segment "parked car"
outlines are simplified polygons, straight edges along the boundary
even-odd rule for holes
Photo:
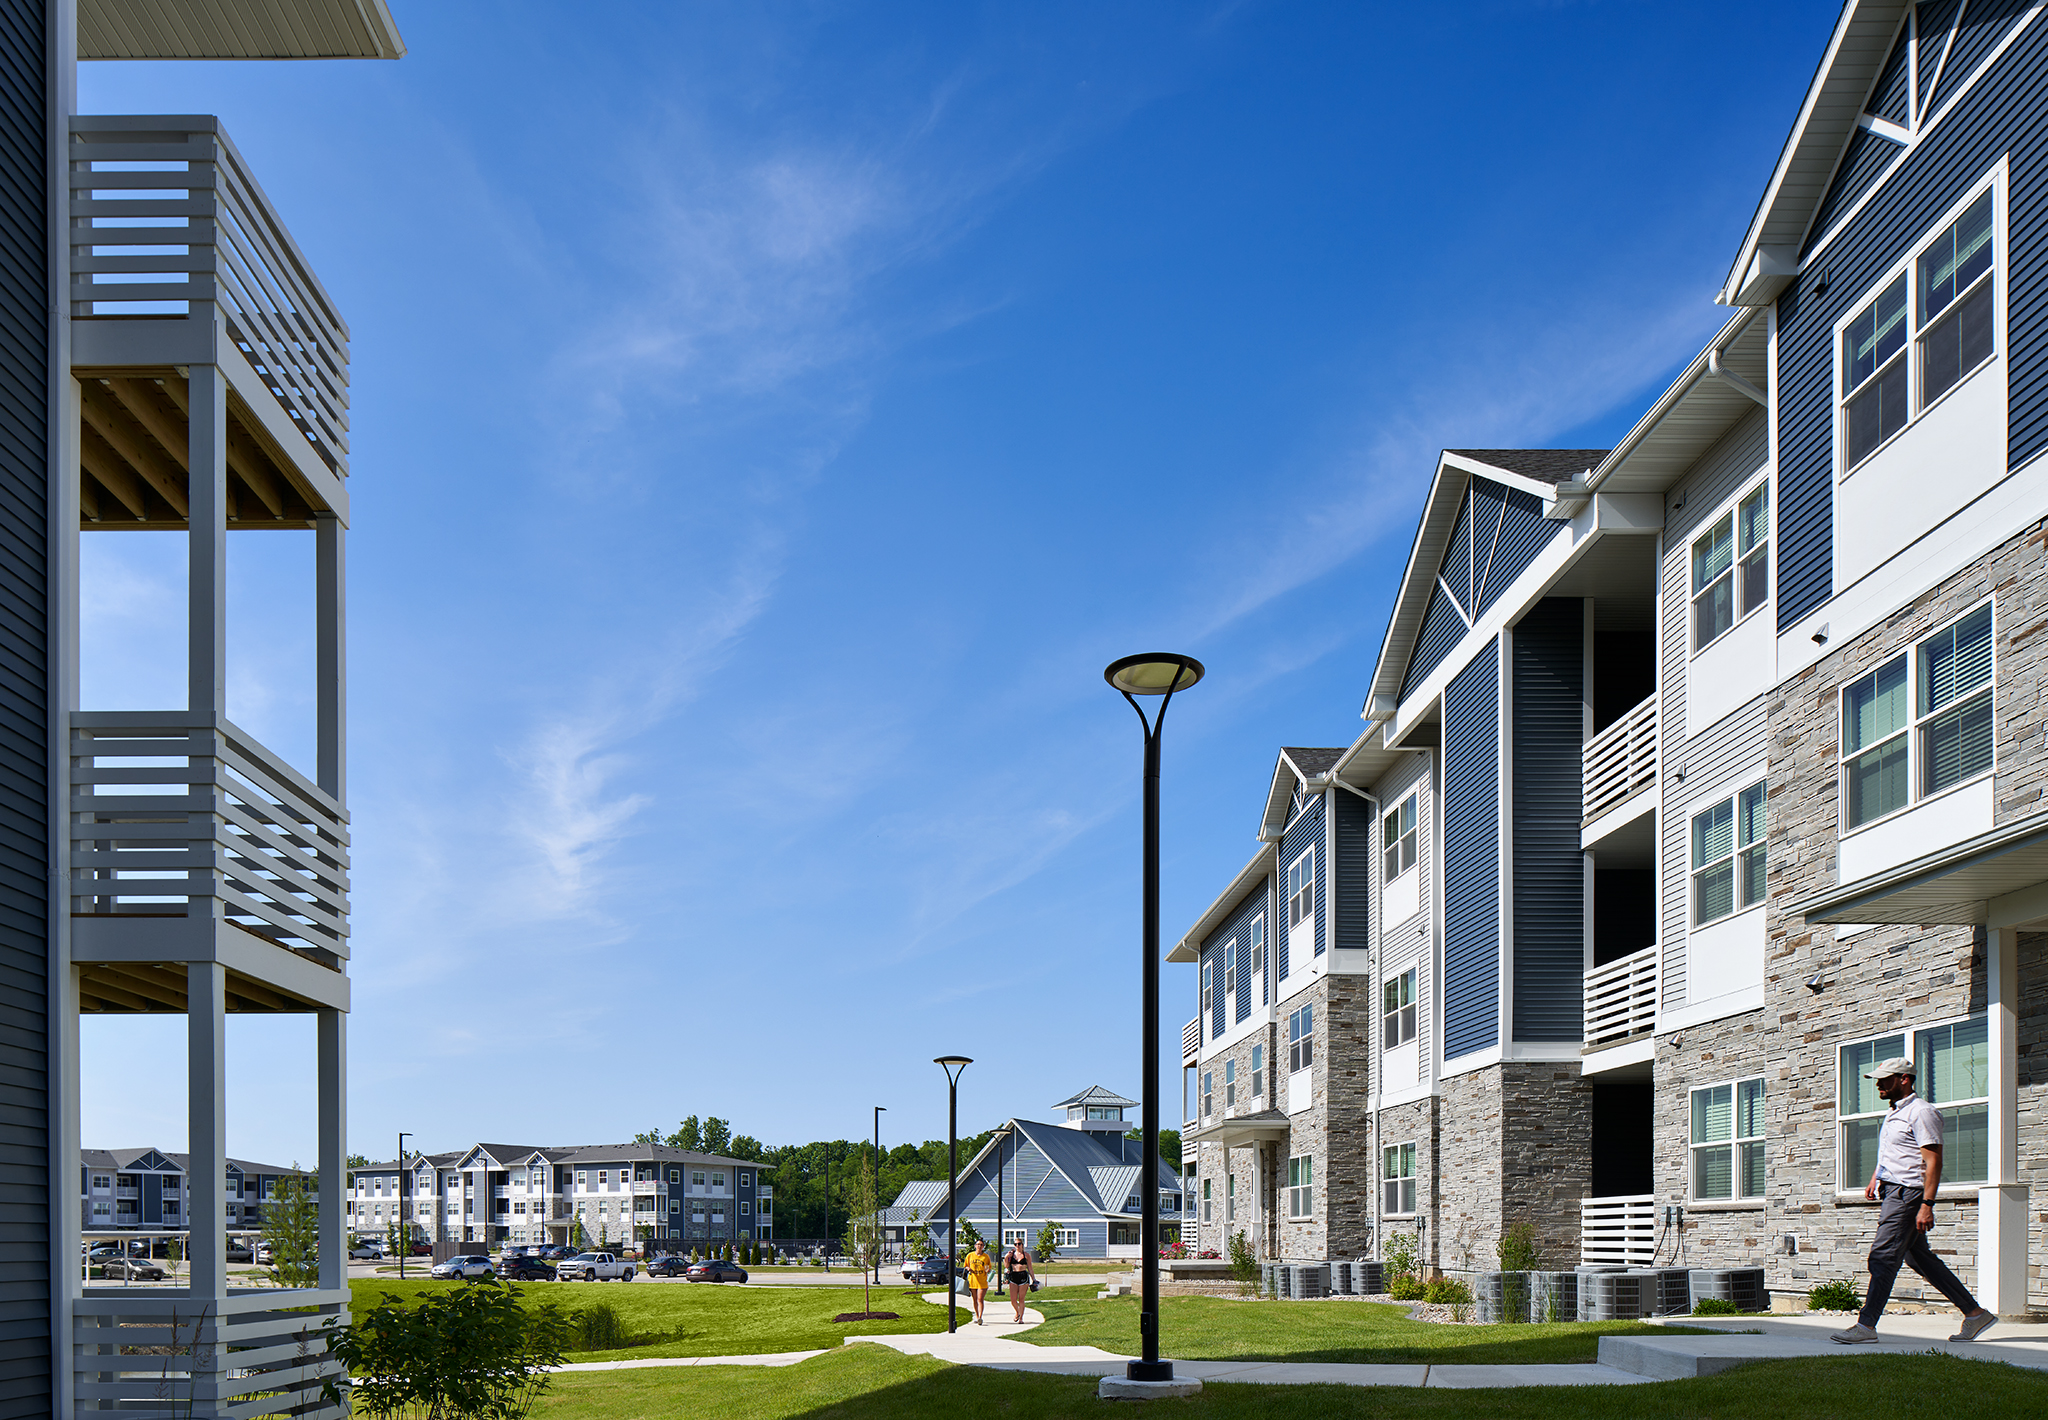
[[[95,1263],[94,1268],[103,1278],[115,1279],[161,1281],[165,1275],[163,1269],[151,1262],[139,1259],[114,1256]]]
[[[674,1278],[684,1276],[687,1272],[690,1264],[687,1258],[663,1254],[646,1265],[647,1274],[651,1277],[657,1276]]]
[[[903,1264],[902,1275],[906,1283],[944,1286],[946,1282],[948,1271],[947,1260],[944,1255]],[[965,1277],[965,1269],[956,1267],[953,1271],[956,1277]]]
[[[549,1260],[558,1263],[578,1255],[579,1249],[565,1245],[550,1245],[540,1249],[540,1255]]]
[[[472,1281],[490,1278],[495,1275],[491,1260],[487,1255],[456,1255],[431,1267],[431,1276],[438,1279]]]
[[[255,1252],[251,1243],[245,1239],[240,1240],[231,1238],[226,1241],[224,1252],[224,1260],[231,1263],[238,1262],[247,1263],[255,1260]]]
[[[557,1268],[547,1260],[531,1255],[520,1255],[502,1259],[497,1268],[497,1276],[509,1280],[555,1280]]]
[[[725,1282],[730,1281],[744,1283],[748,1281],[748,1273],[734,1263],[714,1259],[690,1265],[684,1273],[686,1280],[693,1282]]]
[[[561,1262],[556,1269],[557,1280],[612,1280],[631,1281],[636,1274],[636,1265],[609,1252],[583,1252]]]
[[[384,1260],[385,1250],[382,1243],[366,1239],[357,1241],[350,1249],[348,1255],[351,1259]]]
[[[431,1257],[434,1250],[432,1242],[416,1242],[411,1245],[410,1255],[415,1257],[426,1256]]]
[[[89,1259],[94,1262],[118,1258],[124,1254],[124,1244],[113,1242],[104,1242],[91,1246],[87,1255]]]

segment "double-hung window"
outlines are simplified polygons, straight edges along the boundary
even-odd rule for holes
[[[1262,912],[1253,919],[1250,928],[1251,953],[1250,970],[1255,974],[1263,974],[1266,968],[1266,919]]]
[[[1263,1102],[1264,1092],[1264,1060],[1262,1044],[1254,1044],[1251,1051],[1250,1068],[1251,1068],[1250,1087],[1252,1101],[1255,1105]]]
[[[1987,1018],[1981,1015],[1841,1046],[1838,1059],[1838,1121],[1841,1169],[1839,1185],[1844,1191],[1861,1191],[1875,1173],[1879,1131],[1890,1107],[1863,1073],[1885,1058],[1907,1054],[1917,1062],[1916,1094],[1939,1109],[1943,1121],[1942,1184],[1974,1184],[1989,1181],[1989,1063]]]
[[[1852,317],[1842,332],[1841,421],[1844,471],[1852,469],[1993,355],[1996,341],[1994,191],[1986,190],[1917,255],[1910,272],[1901,272]]]
[[[1762,1198],[1764,1187],[1764,1081],[1759,1077],[1698,1088],[1690,1092],[1692,1198],[1704,1201],[1726,1201]]]
[[[1695,814],[1692,819],[1693,923],[1696,927],[1762,903],[1765,897],[1767,796],[1765,783],[1760,782]]]
[[[1225,1062],[1224,1074],[1225,1078],[1225,1103],[1226,1109],[1234,1106],[1236,1102],[1236,1059],[1230,1059]]]
[[[1769,484],[1765,482],[1739,500],[1735,507],[1715,521],[1692,545],[1693,649],[1704,647],[1768,601],[1770,581],[1768,544],[1770,527]]]
[[[1383,1148],[1383,1184],[1382,1213],[1386,1215],[1410,1215],[1416,1212],[1416,1146],[1413,1142]]]
[[[1225,1217],[1226,1221],[1234,1221],[1236,1217],[1235,1192],[1235,1174],[1226,1175],[1226,1198]]]
[[[1907,807],[1915,799],[1938,793],[1989,771],[1993,763],[1993,607],[1988,603],[1919,643],[1911,657],[1916,669],[1909,675],[1908,654],[1899,655],[1843,688],[1841,695],[1842,743],[1842,827],[1850,830]]]
[[[1237,944],[1234,937],[1230,942],[1226,943],[1223,949],[1224,973],[1223,988],[1227,1002],[1233,998],[1237,980]]]
[[[1204,962],[1201,969],[1201,1008],[1204,1016],[1208,1016],[1213,1008],[1213,962]]]
[[[1311,1215],[1313,1208],[1313,1161],[1311,1156],[1298,1156],[1289,1158],[1287,1165],[1288,1216],[1297,1218]]]
[[[1204,1071],[1201,1076],[1201,1114],[1205,1119],[1213,1114],[1213,1071]]]
[[[1417,795],[1412,793],[1383,818],[1383,855],[1384,881],[1391,883],[1416,864],[1418,838],[1417,821]]]
[[[1201,1180],[1202,1196],[1202,1221],[1207,1222],[1213,1221],[1213,1209],[1212,1190],[1213,1180],[1206,1177]]]
[[[1315,851],[1312,847],[1295,860],[1288,870],[1288,897],[1290,929],[1314,915]]]
[[[1417,970],[1412,967],[1396,977],[1390,978],[1383,983],[1383,1048],[1390,1050],[1414,1040],[1417,1031],[1415,996]]]
[[[1306,1004],[1290,1014],[1288,1020],[1289,1068],[1291,1073],[1309,1069],[1313,1062],[1313,1004]]]

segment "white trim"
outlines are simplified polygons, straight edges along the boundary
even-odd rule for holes
[[[1992,662],[1990,678],[1965,700],[1987,692],[1994,696],[1994,717],[2000,662],[1998,637],[2001,621],[1994,596],[1985,596],[1940,623],[1916,635],[1890,655],[1884,657],[1861,674],[1835,685],[1835,726],[1837,823],[1838,843],[1885,824],[1928,803],[1995,775],[1997,763],[1997,740],[1995,722],[1992,744],[1992,763],[1983,770],[1932,793],[1922,791],[1923,754],[1921,740],[1927,723],[1965,702],[1959,700],[1923,715],[1918,707],[1918,656],[1925,643],[1988,607],[1992,614],[1991,644]],[[1847,823],[1845,786],[1851,757],[1841,747],[1846,690],[1870,678],[1899,660],[1904,660],[1909,709],[1903,734],[1907,742],[1908,799],[1899,808],[1852,826]],[[1896,733],[1856,752],[1857,759],[1898,737]]]

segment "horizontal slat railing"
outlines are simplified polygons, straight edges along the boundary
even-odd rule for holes
[[[1584,1045],[1589,1048],[1616,1043],[1655,1029],[1658,985],[1657,948],[1653,945],[1584,973]]]
[[[73,914],[86,915],[210,915],[217,899],[223,916],[286,947],[348,956],[349,835],[345,813],[335,801],[223,717],[176,712],[79,712],[72,716],[70,755]]]
[[[1623,1196],[1581,1198],[1581,1264],[1638,1267],[1653,1266],[1656,1252],[1656,1199],[1654,1195]]]
[[[1582,815],[1587,824],[1640,791],[1657,783],[1657,696],[1653,694],[1586,743],[1583,754]]]
[[[181,1291],[113,1292],[92,1288],[72,1303],[75,1413],[82,1418],[116,1411],[124,1416],[235,1417],[285,1414],[307,1417],[340,1417],[342,1408],[323,1402],[322,1387],[342,1374],[341,1364],[326,1351],[324,1334],[328,1321],[347,1322],[347,1290],[298,1289],[237,1292],[217,1301],[200,1301]]]
[[[72,315],[132,314],[208,319],[217,305],[226,328],[321,460],[337,475],[347,475],[349,450],[349,329],[331,299],[217,118],[184,116],[75,116],[69,129]]]
[[[1201,1022],[1199,1016],[1185,1023],[1183,1030],[1183,1063],[1191,1063],[1199,1057],[1201,1041]]]

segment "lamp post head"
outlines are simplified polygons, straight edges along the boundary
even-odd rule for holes
[[[939,1064],[946,1073],[950,1084],[956,1084],[960,1074],[969,1065],[973,1063],[971,1058],[957,1055],[935,1057],[934,1062]]]
[[[1159,695],[1190,688],[1206,674],[1203,665],[1192,657],[1169,653],[1146,653],[1119,659],[1104,669],[1105,680],[1116,689],[1130,695]]]

